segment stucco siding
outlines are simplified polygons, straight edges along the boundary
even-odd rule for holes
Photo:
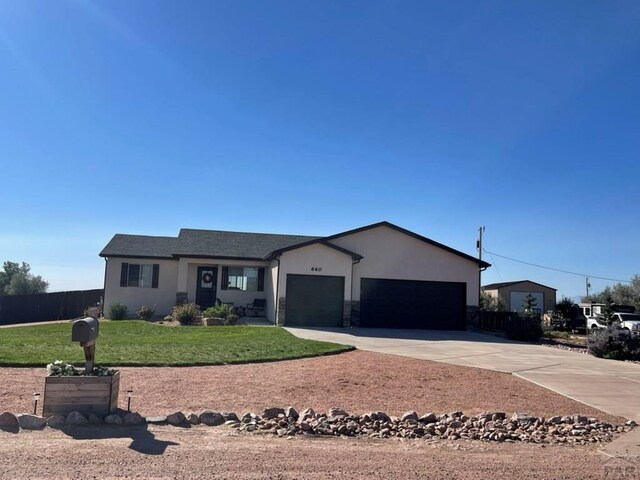
[[[353,300],[360,301],[360,282],[362,278],[376,278],[466,283],[466,300],[468,306],[477,306],[479,293],[479,268],[477,263],[388,227],[381,226],[358,232],[331,240],[331,243],[355,252],[365,257],[354,266],[353,281]]]
[[[279,297],[286,297],[286,280],[287,274],[297,274],[319,276],[337,276],[345,278],[345,287],[344,300],[350,300],[351,292],[350,293],[352,260],[351,256],[326,246],[319,244],[315,244],[286,252],[282,254],[280,261],[280,266],[281,270],[280,275]]]
[[[178,269],[178,261],[171,260],[145,259],[133,259],[110,257],[106,261],[105,288],[105,313],[108,306],[116,302],[126,304],[129,318],[137,318],[136,312],[143,305],[156,305],[156,315],[167,315],[175,304]],[[159,264],[158,288],[120,287],[120,276],[123,262],[134,264]]]

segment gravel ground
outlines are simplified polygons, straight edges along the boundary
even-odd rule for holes
[[[299,411],[310,406],[320,413],[336,405],[354,414],[380,409],[390,415],[400,415],[406,411],[445,413],[459,410],[471,416],[486,411],[521,412],[541,416],[581,414],[613,423],[622,423],[624,419],[612,416],[508,374],[427,361],[354,350],[344,354],[289,361],[255,364],[175,368],[142,367],[121,369],[120,406],[126,406],[126,389],[135,390],[131,408],[145,416],[164,415],[179,410],[187,413],[205,410],[234,411],[240,415],[249,411],[260,413],[266,407],[294,405]],[[0,411],[31,412],[33,391],[43,392],[45,368],[0,368]]]
[[[311,478],[370,479],[441,479],[511,478],[525,479],[578,479],[603,478],[606,458],[593,446],[545,446],[468,441],[442,441],[354,438],[280,438],[270,435],[239,433],[226,427],[199,426],[186,429],[167,426],[153,426],[146,428],[82,427],[64,432],[49,429],[11,434],[0,431],[0,479],[144,478],[148,479],[199,478],[282,479]],[[182,409],[185,413],[207,409],[261,413],[265,407],[295,405],[299,410],[309,406],[321,412],[337,405],[356,414],[378,409],[397,416],[408,410],[446,412],[461,410],[471,415],[486,411],[524,412],[542,416],[582,414],[618,424],[624,421],[507,374],[360,351],[324,357],[262,364],[177,368],[122,368],[120,406],[126,405],[125,390],[134,388],[133,410],[146,415],[162,415]],[[1,368],[0,373],[0,411],[24,412],[32,409],[32,392],[43,392],[45,369]]]
[[[50,430],[13,435],[0,432],[0,479],[70,479],[89,478],[112,479],[136,478],[153,479],[276,479],[283,480],[304,478],[319,479],[475,479],[589,479],[604,478],[607,459],[592,447],[539,446],[515,444],[491,444],[483,442],[441,442],[332,438],[298,438],[292,439],[233,433],[226,427],[181,429],[165,426],[148,429],[105,429],[97,430],[81,427],[71,434]]]

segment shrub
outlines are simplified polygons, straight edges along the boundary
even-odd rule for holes
[[[506,333],[507,337],[514,340],[531,341],[540,339],[543,334],[543,331],[540,318],[537,316],[518,316],[509,320],[506,325]]]
[[[178,305],[173,308],[172,313],[172,318],[177,321],[182,325],[195,325],[200,315],[200,311],[198,305],[191,303],[187,303],[189,304]]]
[[[588,341],[588,349],[590,353],[597,357],[616,360],[640,360],[640,336],[632,335],[626,330],[621,329],[618,325],[614,325],[598,331],[589,336]]]
[[[107,313],[107,318],[114,320],[122,320],[126,318],[127,312],[127,306],[119,302],[115,302],[108,306]]]
[[[152,306],[144,305],[138,309],[137,313],[139,318],[143,320],[149,320],[154,314],[156,309],[156,305]]]
[[[220,304],[207,308],[203,313],[203,317],[214,318],[221,318],[224,325],[233,325],[237,323],[239,317],[235,314],[235,310],[233,306],[228,304]]]

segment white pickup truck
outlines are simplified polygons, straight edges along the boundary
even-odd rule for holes
[[[622,329],[626,330],[635,335],[640,335],[640,315],[632,313],[616,312],[613,315],[614,319],[618,321]],[[602,315],[595,315],[597,316],[587,318],[588,326],[591,332],[601,329],[606,328]]]

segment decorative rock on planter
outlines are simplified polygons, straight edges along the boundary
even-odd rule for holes
[[[97,415],[107,415],[113,413],[117,409],[120,379],[120,375],[117,371],[115,375],[99,376],[77,376],[45,377],[45,385],[43,415],[47,417],[56,414],[65,415],[72,412],[77,411],[86,415],[93,413]]]

